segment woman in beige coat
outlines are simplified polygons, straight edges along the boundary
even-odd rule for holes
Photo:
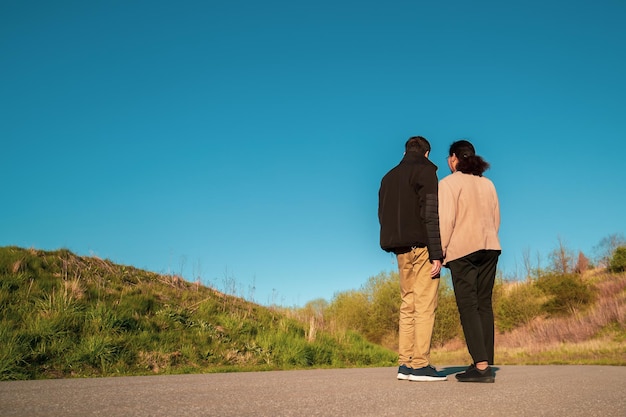
[[[444,264],[451,272],[456,301],[467,346],[474,363],[464,372],[456,375],[457,380],[464,382],[495,382],[495,374],[490,366],[494,359],[494,320],[492,304],[492,293],[495,279],[497,263],[501,250],[498,234],[500,222],[499,202],[494,184],[482,175],[489,165],[482,157],[476,155],[474,147],[469,141],[460,140],[453,143],[449,148],[448,164],[452,174],[442,179],[439,184],[439,210],[441,241],[444,254]]]

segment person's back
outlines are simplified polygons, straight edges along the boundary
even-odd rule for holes
[[[465,371],[454,376],[460,382],[495,382],[495,375],[490,365],[494,363],[494,320],[492,302],[492,295],[498,259],[501,252],[498,234],[500,219],[498,198],[493,183],[482,175],[490,165],[481,157],[476,155],[474,147],[469,141],[460,140],[453,143],[449,148],[448,165],[452,174],[442,179],[439,185],[439,208],[442,246],[444,253],[444,265],[450,269],[455,296],[466,343],[473,362]]]
[[[439,236],[437,167],[427,159],[431,146],[425,138],[417,136],[409,139],[405,145],[405,154],[401,162],[387,173],[381,181],[378,212],[380,227],[380,245],[385,251],[395,253],[398,264],[401,298],[399,325],[398,356],[399,366],[397,379],[415,381],[439,381],[446,380],[447,376],[439,374],[430,363],[430,348],[437,301],[438,279],[441,267],[442,253]]]
[[[439,244],[436,171],[437,167],[423,155],[417,152],[407,152],[400,163],[386,174],[382,179],[379,194],[380,245],[383,250],[396,253],[413,246],[428,246],[435,259],[442,256]]]
[[[487,249],[500,250],[498,234],[500,222],[499,202],[494,184],[486,177],[469,174],[458,171],[441,180],[439,186],[439,196],[440,228],[442,246],[445,252],[444,264],[452,260],[457,259],[478,250]]]

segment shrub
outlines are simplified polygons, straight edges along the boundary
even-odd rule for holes
[[[584,282],[579,274],[550,274],[539,278],[535,283],[536,287],[542,291],[549,298],[542,304],[542,310],[547,313],[555,315],[564,314],[576,309],[582,308],[592,303],[594,299],[594,293],[592,288]]]
[[[365,295],[368,301],[368,309],[367,314],[364,318],[366,323],[363,332],[367,339],[375,343],[380,344],[387,334],[396,334],[398,327],[399,311],[401,298],[400,291],[399,278],[394,274],[388,275],[384,273],[370,279],[364,289]]]
[[[381,345],[387,348],[397,349],[399,312],[401,301],[398,272],[393,272],[389,274],[383,273],[369,279],[366,285],[359,291],[349,291],[337,294],[325,312],[330,321],[334,322],[339,329],[348,329],[360,333],[370,342]],[[438,294],[438,304],[433,332],[432,343],[439,346],[461,334],[458,311],[453,291],[448,281],[442,277]]]
[[[436,312],[434,328],[433,327],[432,344],[435,346],[441,346],[446,342],[460,335],[461,329],[459,315],[453,290],[446,281],[441,280],[438,295],[438,304]]]
[[[535,317],[541,314],[542,309],[542,305],[546,298],[540,289],[535,286],[526,284],[519,284],[508,287],[508,291],[503,290],[497,301],[494,305],[494,311],[496,326],[500,331],[506,332],[529,322]]]
[[[626,271],[626,246],[619,246],[614,252],[609,264],[609,268],[611,272],[621,272]]]
[[[362,334],[366,329],[366,324],[365,319],[368,314],[368,306],[366,296],[361,292],[353,290],[336,294],[327,311],[329,320],[333,322],[338,329],[350,329]]]

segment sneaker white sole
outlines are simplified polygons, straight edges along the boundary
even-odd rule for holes
[[[410,380],[408,381],[421,382],[430,382],[443,381],[447,380],[447,376],[438,377],[428,376],[420,376],[410,375],[408,379]]]
[[[409,380],[409,378],[410,376],[406,374],[398,373],[397,375],[397,379],[400,380]]]

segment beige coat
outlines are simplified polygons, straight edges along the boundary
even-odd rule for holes
[[[440,180],[438,193],[441,242],[444,255],[444,264],[482,249],[501,250],[498,234],[500,223],[499,201],[494,184],[488,178],[456,172]]]

